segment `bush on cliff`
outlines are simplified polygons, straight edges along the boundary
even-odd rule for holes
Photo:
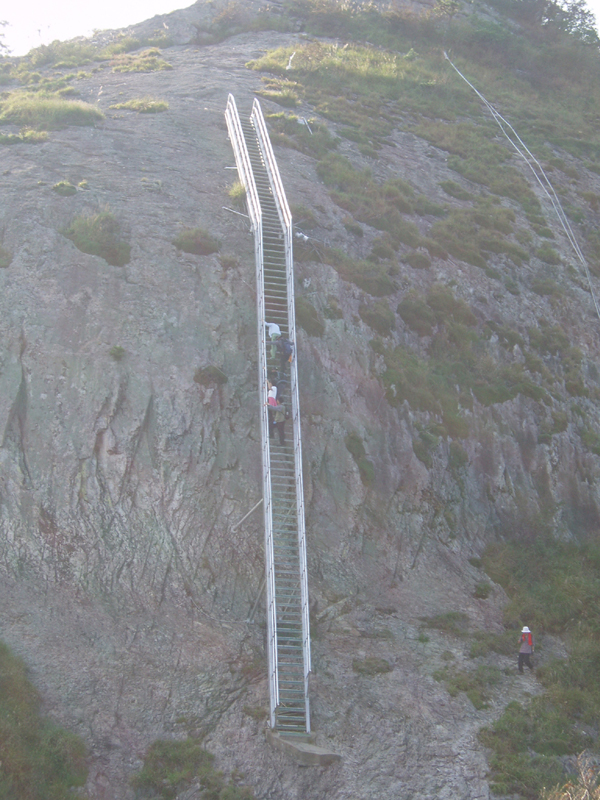
[[[25,664],[12,653],[6,645],[0,642],[0,797],[9,800],[60,800],[71,795],[72,788],[83,786],[87,778],[87,772],[85,746],[79,737],[42,718],[40,714],[41,697],[28,678]]]

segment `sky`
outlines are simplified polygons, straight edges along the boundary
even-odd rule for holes
[[[117,29],[144,21],[158,14],[163,14],[192,5],[195,0],[98,0],[18,0],[0,0],[0,21],[8,21],[8,25],[2,29],[5,43],[10,49],[11,55],[19,56],[42,44],[48,44],[54,40],[66,40],[79,36],[90,36],[94,30]]]
[[[56,39],[66,40],[79,36],[90,36],[94,30],[117,29],[147,20],[157,14],[163,14],[192,5],[194,0],[100,0],[96,3],[91,0],[10,0],[10,7],[5,0],[0,3],[0,21],[5,20],[9,23],[4,29],[4,42],[15,56],[25,55],[29,50],[42,44],[48,44]],[[594,14],[600,25],[600,0],[587,0],[587,6]]]

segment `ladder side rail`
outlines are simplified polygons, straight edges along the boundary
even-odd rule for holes
[[[225,114],[228,131],[233,150],[239,177],[246,191],[246,197],[252,228],[255,234],[262,219],[262,212],[251,164],[236,104],[233,96],[229,93]],[[262,245],[262,234],[261,236],[261,247]]]
[[[308,689],[308,677],[311,670],[310,636],[307,564],[301,441],[297,361],[297,350],[291,364],[291,389],[296,491],[301,599],[304,672],[304,686],[307,732],[310,732],[310,723]],[[260,105],[255,99],[251,118],[254,125],[284,234],[285,248],[289,335],[295,342],[295,313],[293,267],[292,222],[291,214]]]
[[[260,147],[281,223],[283,229],[291,228],[292,218],[277,164],[260,104],[256,98],[252,106],[251,120],[255,128]]]
[[[279,703],[276,606],[275,575],[273,537],[272,500],[269,437],[268,433],[267,384],[267,360],[265,320],[264,283],[262,252],[262,225],[255,238],[256,260],[257,312],[259,348],[259,394],[260,410],[263,490],[264,504],[266,592],[267,608],[267,642],[269,673],[270,707],[271,728],[275,726],[275,711]]]
[[[293,430],[295,470],[299,559],[302,623],[304,669],[304,683],[306,723],[306,731],[310,734],[310,724],[308,682],[311,666],[310,628],[309,617],[308,576],[306,544],[305,517],[302,465],[302,455],[298,379],[297,348],[291,363],[291,371],[292,424]],[[293,264],[288,269],[288,282],[289,328],[295,339],[295,314],[293,280]]]

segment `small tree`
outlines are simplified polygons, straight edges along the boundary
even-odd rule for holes
[[[0,21],[0,58],[10,53],[9,47],[5,44],[4,39],[5,33],[3,29],[8,23],[5,21]]]

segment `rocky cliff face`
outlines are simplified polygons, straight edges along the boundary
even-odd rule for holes
[[[432,256],[429,269],[409,267],[404,246],[381,256],[396,284],[385,300],[394,317],[382,342],[366,311],[381,302],[332,264],[334,248],[363,261],[381,238],[380,230],[360,218],[359,233],[324,182],[311,149],[276,148],[284,184],[308,240],[297,263],[298,294],[314,308],[323,331],[298,330],[314,663],[312,706],[317,737],[342,755],[342,764],[323,770],[303,770],[266,746],[256,710],[267,706],[260,589],[263,567],[260,513],[232,533],[232,526],[260,499],[253,243],[245,220],[227,210],[234,163],[222,114],[230,91],[244,110],[264,84],[245,64],[280,46],[299,50],[306,42],[301,32],[249,31],[219,41],[203,30],[219,11],[208,4],[152,21],[125,33],[142,38],[167,28],[173,44],[160,55],[171,67],[148,72],[114,71],[114,62],[94,61],[70,85],[106,115],[96,126],[53,129],[45,142],[2,147],[0,242],[11,263],[0,271],[0,512],[2,516],[0,605],[1,635],[29,664],[51,715],[82,735],[90,749],[89,798],[132,798],[129,781],[153,739],[201,733],[224,771],[240,770],[258,798],[487,798],[486,757],[475,733],[511,699],[538,691],[533,678],[524,686],[507,674],[487,709],[476,711],[464,694],[452,699],[431,674],[446,661],[466,662],[466,641],[435,630],[423,635],[419,618],[456,610],[467,615],[469,630],[500,630],[504,592],[494,585],[485,599],[473,595],[484,574],[469,562],[496,536],[546,523],[565,538],[596,527],[598,520],[597,476],[598,321],[584,281],[554,269],[544,291],[531,285],[548,266],[534,255],[519,269],[520,292],[513,292],[505,254],[490,255],[486,271],[452,254]],[[399,302],[445,285],[474,317],[471,330],[487,330],[485,378],[505,364],[527,364],[524,339],[506,341],[507,331],[538,329],[547,337],[561,325],[577,348],[581,392],[569,395],[556,377],[553,392],[514,391],[506,372],[498,379],[509,394],[489,403],[475,393],[458,408],[466,427],[458,436],[439,429],[444,414],[398,397],[389,359],[396,346],[423,357],[428,343],[396,311]],[[393,126],[375,158],[346,137],[336,150],[380,184],[400,178],[436,204],[459,210],[468,202],[448,195],[439,184],[457,179],[445,150],[412,125]],[[104,211],[114,214],[132,257],[123,267],[83,252],[65,235],[75,218]],[[220,251],[206,256],[185,253],[172,243],[179,232],[199,225],[220,239]],[[562,151],[563,167],[578,171],[578,192],[600,193],[600,177]],[[144,114],[112,107],[146,95],[169,102],[164,113]],[[341,126],[304,99],[300,112],[335,138]],[[538,371],[554,369],[565,351],[540,348]],[[360,663],[371,656],[387,661],[390,673],[361,675]],[[415,218],[420,235],[429,236],[437,212]],[[500,204],[525,226],[523,211],[505,197]],[[70,68],[40,66],[42,79],[64,75]],[[568,261],[568,244],[558,234],[553,246]],[[77,190],[63,197],[53,187],[64,180]],[[473,182],[459,178],[464,193],[480,191]],[[19,133],[9,119],[1,128],[6,136]],[[282,107],[265,99],[265,112],[280,112]],[[510,167],[529,180],[516,159]],[[545,211],[546,199],[530,184]]]

